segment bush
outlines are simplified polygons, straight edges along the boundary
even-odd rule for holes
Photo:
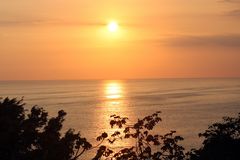
[[[76,160],[80,156],[87,150],[91,148],[92,146],[86,139],[81,137],[79,133],[75,133],[73,129],[69,129],[62,137],[60,132],[62,128],[62,124],[64,120],[66,113],[62,110],[58,112],[58,116],[48,119],[48,113],[38,106],[34,106],[29,114],[26,114],[22,100],[12,99],[6,98],[0,102],[0,159],[3,160]]]
[[[198,135],[204,138],[203,145],[200,149],[193,149],[185,155],[184,148],[178,143],[184,139],[180,136],[177,136],[175,130],[165,134],[151,134],[154,127],[161,121],[160,112],[147,116],[133,124],[129,124],[127,117],[122,117],[115,115],[111,116],[110,126],[118,129],[112,134],[102,133],[96,140],[100,142],[97,146],[93,146],[77,132],[72,129],[67,130],[63,135],[61,131],[66,114],[63,110],[59,111],[56,117],[49,118],[48,113],[42,108],[34,105],[29,112],[24,109],[24,104],[22,100],[5,98],[0,103],[0,160],[78,160],[85,152],[94,148],[98,149],[92,160],[108,159],[113,160],[185,160],[236,160],[240,159],[240,113],[237,118],[225,117],[222,122],[213,124],[203,133]],[[109,146],[119,140],[130,139],[136,142],[133,146],[126,148],[122,148],[118,151],[112,150]],[[102,145],[104,141],[110,144],[108,146]]]
[[[132,139],[135,141],[135,145],[128,148],[123,148],[119,151],[115,152],[105,146],[101,146],[98,151],[96,156],[95,156],[94,160],[98,160],[102,157],[119,160],[128,160],[126,159],[133,160],[157,159],[166,160],[180,160],[184,159],[184,148],[177,143],[184,139],[179,136],[175,136],[175,131],[171,131],[171,132],[163,135],[155,134],[156,135],[151,134],[151,130],[153,130],[156,124],[161,121],[160,115],[159,117],[160,112],[155,113],[138,120],[135,124],[129,126],[127,117],[122,117],[115,115],[111,116],[112,120],[110,122],[111,127],[117,126],[119,128],[123,128],[122,132],[120,131],[116,131],[112,134],[109,137],[107,133],[104,133],[96,139],[99,141],[107,140],[111,144],[118,140],[127,139]],[[158,146],[159,149],[154,151],[153,146]]]
[[[188,153],[189,157],[189,159],[194,160],[239,160],[240,158],[240,114],[237,115],[239,116],[235,118],[229,117],[224,117],[222,122],[212,124],[204,133],[200,133],[199,136],[204,138],[203,145],[200,149],[193,149]]]

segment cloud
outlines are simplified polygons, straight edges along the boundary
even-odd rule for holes
[[[45,21],[39,20],[0,20],[0,25],[3,26],[19,25],[29,25],[38,24],[45,23]]]
[[[220,2],[224,2],[235,3],[240,3],[240,0],[223,0]]]
[[[159,40],[157,42],[163,45],[167,45],[179,47],[204,47],[208,46],[221,47],[240,47],[240,34],[233,34],[231,35],[221,35],[203,36],[182,36],[170,38]]]
[[[232,7],[234,6],[235,9],[231,10],[228,11],[222,14],[222,15],[232,17],[236,17],[237,19],[240,15],[240,0],[221,0],[220,2],[230,3],[229,4],[231,3]]]
[[[236,9],[236,10],[229,11],[224,14],[226,16],[239,17],[240,17],[240,9]]]
[[[39,25],[60,25],[77,26],[89,26],[104,25],[103,23],[91,22],[73,21],[68,21],[56,19],[51,19],[47,20],[43,19],[19,19],[21,20],[15,19],[11,19],[13,20],[0,20],[0,26],[22,26]]]

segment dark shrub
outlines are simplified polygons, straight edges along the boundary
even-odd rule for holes
[[[74,129],[69,129],[65,134],[61,136],[62,123],[63,123],[66,113],[62,110],[58,112],[58,116],[48,119],[48,115],[46,111],[39,107],[34,106],[28,115],[24,109],[24,103],[20,100],[6,98],[0,102],[0,159],[3,160],[74,160],[78,158],[84,152],[92,147],[90,143],[86,139],[81,137],[79,133],[74,133]]]
[[[104,133],[96,139],[99,141],[107,140],[111,144],[115,143],[115,141],[125,139],[131,139],[135,141],[134,145],[128,148],[123,148],[119,151],[115,152],[106,146],[102,145],[99,149],[94,160],[98,160],[102,157],[119,160],[143,160],[147,159],[152,160],[150,159],[157,160],[183,160],[185,156],[184,153],[184,148],[177,143],[183,140],[183,138],[179,136],[175,136],[175,131],[171,131],[171,132],[163,135],[157,134],[153,135],[150,130],[153,130],[157,123],[161,121],[160,115],[159,117],[160,111],[155,113],[138,120],[135,124],[132,125],[128,124],[128,117],[122,117],[115,115],[111,116],[112,120],[110,122],[111,127],[117,126],[119,128],[123,128],[123,131],[118,130],[109,136],[105,133]],[[159,149],[153,149],[157,147]]]
[[[204,146],[199,149],[192,149],[192,150],[189,154],[191,160],[240,160],[240,113],[237,118],[225,117],[223,118],[223,122],[215,123],[210,126],[209,127],[204,133],[200,133],[199,136],[204,138],[203,145]]]

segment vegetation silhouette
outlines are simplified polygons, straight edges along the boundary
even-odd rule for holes
[[[240,160],[240,114],[239,112],[238,117],[224,117],[222,122],[215,123],[209,126],[209,127],[204,133],[200,133],[199,136],[204,138],[203,144],[201,148],[199,149],[193,149],[188,153],[187,154],[190,160]]]
[[[48,119],[48,113],[41,108],[37,106],[32,107],[31,111],[27,114],[24,108],[24,103],[20,100],[6,98],[0,102],[0,159],[3,160],[75,160],[83,154],[87,150],[91,148],[92,146],[86,139],[81,137],[79,133],[75,133],[73,129],[69,129],[62,137],[60,132],[62,128],[62,124],[64,120],[64,116],[67,114],[63,110],[59,111],[57,116],[52,118]]]
[[[162,112],[157,112],[138,120],[136,123],[130,125],[127,117],[121,117],[117,115],[111,115],[110,126],[116,128],[115,132],[111,134],[103,133],[96,138],[98,145],[94,146],[73,129],[69,129],[62,135],[62,127],[66,114],[63,110],[59,111],[56,117],[49,118],[48,113],[40,107],[34,105],[29,112],[24,107],[23,100],[5,98],[0,101],[0,160],[76,160],[81,158],[84,153],[94,148],[98,148],[96,154],[91,160],[107,159],[114,160],[201,160],[236,160],[240,159],[240,114],[235,118],[225,117],[222,122],[212,124],[204,133],[200,133],[199,136],[204,138],[202,147],[198,149],[193,149],[187,153],[184,152],[184,148],[178,143],[184,140],[181,136],[175,135],[177,131],[171,131],[165,134],[151,134],[154,127],[161,121],[160,114]],[[117,150],[113,150],[108,146],[124,139],[130,139],[136,142],[133,146]],[[103,141],[109,143],[109,145],[104,145]]]
[[[151,130],[153,130],[156,124],[161,121],[160,115],[159,117],[160,111],[153,114],[148,116],[147,116],[142,119],[138,119],[138,120],[135,124],[131,125],[127,124],[128,118],[126,117],[121,117],[116,115],[112,115],[110,123],[111,127],[118,126],[116,127],[124,129],[121,131],[116,131],[108,137],[108,133],[104,133],[96,139],[99,141],[107,140],[111,144],[118,140],[127,139],[132,139],[135,141],[135,145],[128,148],[124,148],[119,151],[115,152],[105,146],[100,146],[99,150],[98,150],[96,155],[92,160],[97,160],[102,157],[119,160],[137,160],[153,159],[176,160],[181,160],[185,158],[184,152],[184,148],[177,143],[184,139],[179,136],[175,136],[175,131],[171,131],[171,132],[163,135],[155,134],[156,135],[151,134]],[[152,146],[158,146],[159,149],[154,151]]]

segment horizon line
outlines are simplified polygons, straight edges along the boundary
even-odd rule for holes
[[[0,82],[9,81],[112,81],[129,80],[154,80],[171,79],[239,79],[240,77],[240,76],[228,77],[224,77],[218,76],[220,77],[170,77],[154,78],[120,78],[116,79],[118,78],[111,79],[113,78],[108,79],[104,78],[91,78],[75,79],[11,79],[1,80],[0,78]]]

